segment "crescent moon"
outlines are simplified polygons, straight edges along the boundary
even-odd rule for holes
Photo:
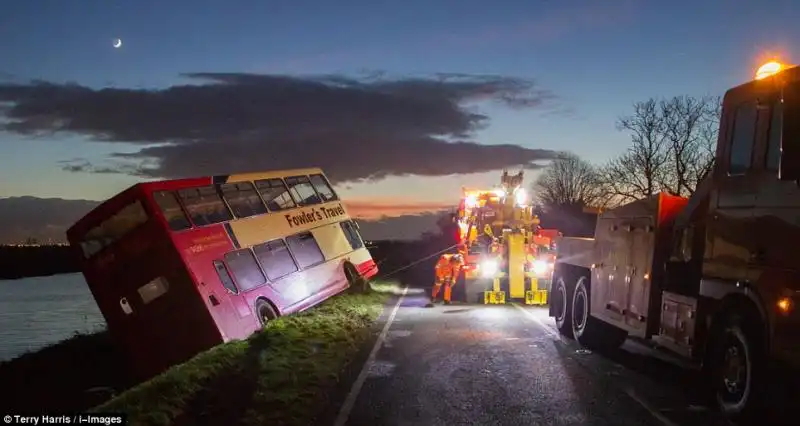
[[[113,45],[114,48],[118,48],[122,46],[122,40],[118,38],[114,40]]]

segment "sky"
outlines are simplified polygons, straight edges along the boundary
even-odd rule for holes
[[[627,149],[629,136],[615,129],[616,118],[630,112],[632,103],[652,97],[722,95],[726,89],[750,80],[759,63],[776,56],[787,61],[800,58],[800,3],[790,0],[749,1],[733,0],[656,2],[639,0],[568,1],[336,1],[79,1],[40,0],[0,2],[0,197],[24,196],[103,200],[138,180],[314,165],[324,167],[354,214],[367,219],[425,213],[453,206],[463,186],[489,186],[499,181],[500,169],[528,166],[528,182],[535,178],[536,170],[561,151],[571,151],[598,165]],[[116,37],[124,42],[119,49],[112,47]]]

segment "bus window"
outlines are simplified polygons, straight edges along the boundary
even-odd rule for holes
[[[354,224],[350,221],[342,221],[341,224],[342,229],[351,246],[353,250],[359,249],[363,247],[363,242]]]
[[[223,262],[216,259],[213,263],[215,270],[216,270],[221,282],[225,289],[234,294],[238,294],[238,290],[227,268]]]
[[[333,201],[338,199],[337,195],[334,192],[326,178],[321,174],[310,175],[310,181],[316,191],[322,199],[323,202],[328,202]]]
[[[236,251],[231,252],[224,254],[224,260],[241,290],[246,291],[262,285],[266,283],[266,279],[264,275],[256,262],[251,249],[241,249]]]
[[[324,256],[314,238],[310,232],[303,232],[286,238],[287,243],[297,262],[299,267],[302,269],[324,262]]]
[[[270,281],[274,281],[299,270],[295,262],[284,241],[280,239],[261,244],[253,247],[256,256],[266,273]]]
[[[255,188],[251,182],[241,182],[221,185],[221,190],[224,198],[237,218],[243,218],[267,213],[267,210],[262,201]]]
[[[304,206],[316,204],[320,204],[321,200],[307,176],[295,176],[285,178],[285,181],[292,195],[299,206]]]
[[[272,211],[279,211],[296,207],[296,205],[291,196],[283,180],[277,178],[261,180],[255,182],[256,187],[266,203],[269,210]]]
[[[93,228],[86,233],[81,244],[84,254],[87,259],[106,247],[114,243],[134,229],[146,222],[148,218],[147,214],[141,202],[137,200],[121,209],[115,214],[104,221],[99,225]]]
[[[191,224],[182,209],[174,193],[167,191],[159,191],[152,194],[163,215],[168,224],[169,228],[174,231],[178,231],[190,228]]]
[[[208,225],[227,221],[232,219],[231,214],[214,186],[207,186],[198,188],[182,189],[177,192],[186,209],[193,223],[198,226]]]

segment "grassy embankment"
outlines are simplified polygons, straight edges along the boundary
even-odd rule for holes
[[[129,389],[96,407],[92,411],[128,413],[131,425],[191,425],[195,424],[258,425],[266,424],[299,425],[313,424],[316,417],[325,406],[342,373],[370,337],[372,326],[379,316],[394,286],[390,284],[373,284],[373,291],[366,294],[347,293],[333,298],[307,312],[277,319],[247,340],[227,343],[200,354],[152,379],[132,387],[120,365],[110,365],[104,356],[118,356],[106,334],[80,336],[60,344],[0,365],[0,381],[20,390],[13,400],[30,408],[79,410],[89,408],[100,401],[91,402],[85,390],[98,385]]]

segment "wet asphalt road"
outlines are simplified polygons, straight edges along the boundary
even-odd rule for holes
[[[545,308],[505,305],[455,305],[424,308],[426,301],[424,294],[408,294],[402,300],[373,359],[365,365],[361,383],[357,384],[340,413],[339,425],[607,425],[612,426],[635,425],[704,425],[719,424],[706,409],[691,404],[692,372],[657,360],[650,349],[628,341],[613,359],[581,349],[574,341],[560,338]]]

